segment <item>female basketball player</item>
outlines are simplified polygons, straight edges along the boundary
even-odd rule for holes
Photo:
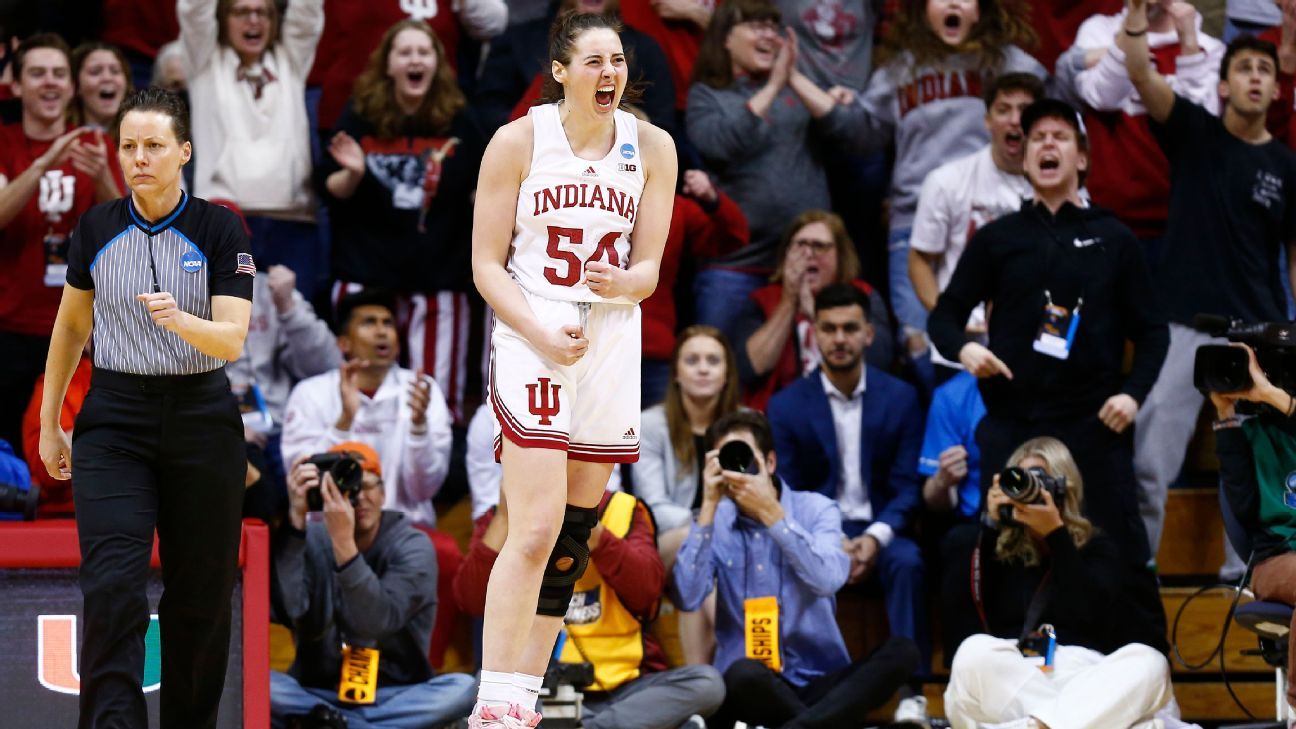
[[[560,16],[550,31],[551,93],[525,117],[498,130],[483,158],[474,218],[473,266],[476,285],[495,314],[489,399],[497,417],[497,450],[503,466],[502,497],[510,519],[508,536],[490,577],[485,615],[482,682],[469,727],[532,727],[540,722],[534,708],[542,677],[576,582],[587,565],[599,500],[614,464],[637,460],[639,424],[640,302],[654,291],[671,215],[677,171],[673,142],[666,133],[618,108],[627,84],[626,58],[613,21],[594,14]]]

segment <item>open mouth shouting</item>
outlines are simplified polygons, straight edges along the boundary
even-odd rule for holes
[[[601,111],[610,111],[614,108],[615,94],[616,89],[615,84],[604,84],[597,88],[595,94],[595,100],[597,108]]]
[[[1018,156],[1023,152],[1024,136],[1020,131],[1009,131],[1003,136],[1005,152],[1012,156]]]

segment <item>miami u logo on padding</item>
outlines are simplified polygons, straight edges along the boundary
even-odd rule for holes
[[[540,425],[551,425],[551,418],[560,412],[560,404],[559,393],[561,386],[557,384],[551,384],[549,378],[540,377],[537,384],[527,384],[529,413],[538,416]]]
[[[78,695],[80,690],[80,680],[77,659],[77,615],[38,615],[38,663],[37,670],[39,683],[49,690],[65,694]],[[161,664],[159,623],[157,615],[151,615],[145,638],[144,692],[152,692],[160,689],[160,674]]]

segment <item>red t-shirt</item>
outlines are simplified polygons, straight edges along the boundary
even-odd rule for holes
[[[12,222],[0,230],[0,331],[35,336],[50,336],[60,301],[65,278],[67,246],[74,228],[81,215],[95,204],[95,185],[91,178],[74,170],[70,160],[46,172],[38,188]],[[49,149],[53,142],[32,140],[26,137],[20,123],[0,127],[0,173],[8,182],[15,179]],[[110,162],[116,167],[115,155],[109,154]]]
[[[1049,0],[1031,2],[1031,24],[1038,36],[1038,47],[1028,50],[1048,71],[1053,72],[1057,57],[1073,45],[1079,26],[1090,17],[1096,15],[1112,15],[1121,11],[1123,0]]]
[[[43,395],[44,373],[37,378],[32,397],[23,418],[23,454],[28,464],[33,482],[39,484],[41,488],[38,510],[38,518],[67,517],[74,514],[71,480],[57,480],[49,476],[39,455],[40,411]],[[93,367],[91,357],[82,356],[70,382],[61,408],[60,425],[66,431],[71,433],[89,390]]]
[[[161,46],[180,37],[175,0],[103,0],[103,29],[100,38],[105,42],[137,52],[149,58],[155,58]]]
[[[703,30],[691,22],[674,20],[663,20],[651,6],[650,0],[622,0],[621,11],[626,24],[647,34],[657,41],[666,55],[671,68],[676,94],[676,109],[684,110],[692,79],[694,62],[698,53],[703,35]],[[696,0],[701,4],[715,6],[708,0]]]
[[[355,80],[365,67],[373,50],[378,47],[386,30],[397,22],[411,18],[423,20],[432,28],[445,48],[448,60],[453,64],[457,56],[460,26],[450,0],[422,0],[418,2],[403,0],[325,0],[325,26],[316,50],[315,61],[307,80],[308,86],[321,86],[318,127],[330,131],[351,97]]]

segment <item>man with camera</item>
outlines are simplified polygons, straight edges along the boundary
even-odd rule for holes
[[[275,729],[351,728],[432,729],[467,715],[475,699],[476,680],[467,674],[434,675],[427,656],[436,609],[437,562],[430,540],[399,511],[384,511],[385,491],[382,466],[375,450],[364,443],[344,442],[329,448],[329,453],[296,457],[288,476],[290,507],[288,521],[274,538],[275,573],[285,614],[276,617],[295,631],[296,657],[288,674],[271,674],[271,715]]]
[[[1062,729],[1070,727],[1153,727],[1149,720],[1172,699],[1168,662],[1156,649],[1137,643],[1123,644],[1110,627],[1121,620],[1120,589],[1112,575],[1124,568],[1115,544],[1082,515],[1084,488],[1081,473],[1066,446],[1055,438],[1041,437],[1022,443],[1008,460],[1009,468],[994,478],[986,499],[986,522],[976,530],[956,530],[945,545],[946,573],[942,616],[948,648],[955,648],[944,707],[953,729],[972,729],[990,724],[1003,729]]]
[[[590,564],[578,582],[565,618],[565,634],[556,662],[552,663],[546,684],[571,683],[583,694],[582,729],[694,729],[700,719],[713,713],[723,701],[724,683],[718,672],[710,665],[694,665],[668,669],[664,649],[645,626],[656,616],[667,577],[656,544],[656,527],[646,504],[628,493],[606,490],[599,506],[599,522],[589,536]],[[456,599],[464,613],[479,617],[485,612],[487,582],[508,530],[509,514],[502,504],[487,511],[478,521],[468,553],[454,583]],[[534,696],[518,697],[528,710],[534,707]],[[592,674],[575,677],[586,666]]]
[[[1292,256],[1296,251],[1296,155],[1265,129],[1270,105],[1293,103],[1280,97],[1278,49],[1271,43],[1243,34],[1228,44],[1220,66],[1216,91],[1222,103],[1219,117],[1173,91],[1148,49],[1148,0],[1128,0],[1121,31],[1116,34],[1116,45],[1123,53],[1128,74],[1148,113],[1150,128],[1170,164],[1169,218],[1162,247],[1166,254],[1158,271],[1158,288],[1165,301],[1170,323],[1169,351],[1156,382],[1138,415],[1136,455],[1141,507],[1154,551],[1160,538],[1168,486],[1179,472],[1203,404],[1203,395],[1193,388],[1191,375],[1194,349],[1212,339],[1191,328],[1196,314],[1205,313],[1253,323],[1282,321],[1288,319],[1283,277],[1293,278]],[[1288,252],[1287,271],[1280,264],[1281,250]]]
[[[386,508],[400,510],[420,525],[435,526],[436,514],[430,501],[442,486],[449,469],[452,436],[451,417],[441,387],[428,376],[398,366],[400,351],[395,319],[395,301],[391,294],[376,290],[367,290],[344,297],[337,309],[338,346],[345,359],[340,368],[301,381],[292,389],[286,408],[282,442],[283,459],[290,464],[300,455],[318,452],[340,442],[354,440],[368,444],[379,453],[390,477],[386,490]]]
[[[915,672],[920,662],[917,647],[907,638],[893,637],[868,657],[851,663],[835,617],[835,595],[849,576],[850,559],[842,548],[841,512],[834,500],[818,493],[791,489],[777,476],[773,434],[764,415],[744,410],[721,417],[707,431],[702,505],[677,558],[673,572],[682,610],[697,610],[713,589],[717,590],[715,666],[724,673],[727,699],[708,724],[715,729],[730,729],[737,720],[774,729],[825,729],[857,725],[868,711],[885,703]]]
[[[1221,480],[1228,505],[1240,527],[1251,540],[1251,587],[1257,599],[1270,600],[1296,605],[1296,478],[1296,425],[1290,417],[1296,409],[1296,401],[1291,394],[1273,385],[1259,365],[1254,352],[1244,345],[1233,345],[1247,352],[1249,385],[1241,391],[1208,393],[1218,415],[1214,425]],[[1288,635],[1287,700],[1289,705],[1296,706],[1296,625],[1296,615]],[[1261,403],[1258,408],[1247,403]]]
[[[878,578],[884,593],[891,633],[915,640],[926,657],[930,649],[922,555],[915,541],[909,537],[909,524],[921,501],[917,468],[923,435],[923,415],[916,388],[865,362],[863,354],[873,337],[868,298],[850,283],[826,287],[815,296],[814,337],[821,356],[821,366],[774,396],[768,410],[780,464],[780,472],[794,488],[813,490],[835,500],[842,512],[845,548],[852,561],[848,582],[855,583]]]

